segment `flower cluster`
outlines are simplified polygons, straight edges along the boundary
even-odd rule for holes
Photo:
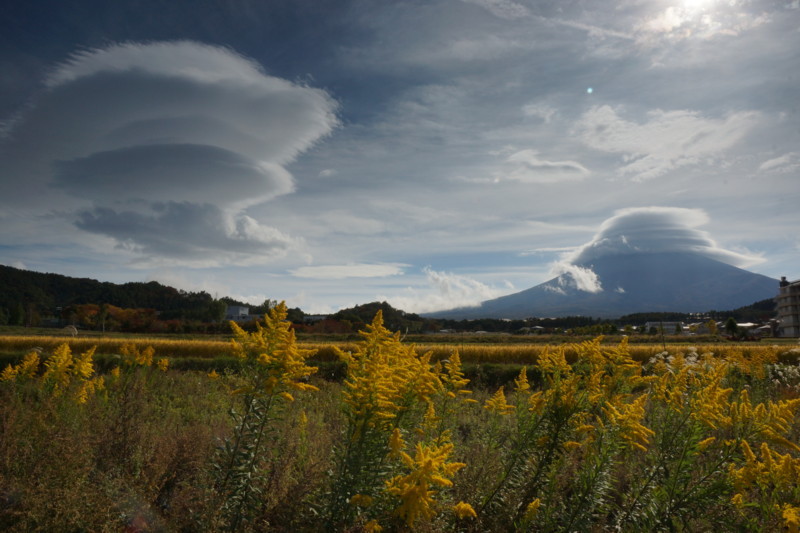
[[[83,404],[87,402],[90,395],[98,391],[104,390],[104,377],[96,376],[93,361],[95,348],[91,348],[80,355],[74,356],[68,344],[64,343],[58,346],[52,354],[43,361],[45,369],[38,382],[41,388],[53,397],[59,397],[68,393],[73,397],[76,403]],[[24,357],[22,362],[17,365],[8,365],[0,375],[0,381],[13,381],[19,383],[35,381],[40,364],[39,352],[31,351]]]
[[[394,513],[404,519],[407,525],[412,527],[419,518],[430,519],[435,515],[434,503],[435,487],[448,487],[453,485],[451,479],[456,472],[466,466],[463,462],[447,462],[453,451],[453,444],[446,441],[438,445],[417,443],[413,457],[404,451],[405,444],[396,428],[392,437],[392,454],[400,459],[408,471],[406,474],[396,476],[386,482],[386,492],[400,499],[402,503],[395,509]],[[464,506],[469,505],[461,502],[460,513],[468,512]]]
[[[243,364],[246,384],[234,392],[238,394],[252,395],[258,397],[268,397],[278,393],[291,402],[292,397],[287,390],[302,390],[317,391],[317,387],[307,383],[308,378],[317,371],[316,367],[306,365],[306,360],[314,351],[298,348],[293,328],[287,318],[286,303],[282,302],[268,312],[264,325],[257,323],[257,330],[249,334],[234,322],[230,323],[234,336],[232,343],[232,351]]]
[[[328,528],[347,528],[358,521],[379,527],[377,520],[388,520],[391,516],[400,517],[407,526],[431,519],[439,513],[434,497],[440,490],[452,486],[451,476],[465,464],[447,461],[455,449],[449,438],[448,420],[456,414],[456,406],[469,402],[468,379],[464,378],[458,352],[454,351],[447,360],[431,363],[431,351],[419,356],[414,345],[404,345],[398,333],[393,333],[384,327],[380,310],[362,333],[362,342],[351,352],[338,351],[339,358],[346,362],[348,370],[342,392],[342,401],[347,424],[345,443],[337,459],[339,466],[328,506]],[[403,433],[413,440],[413,453],[407,452]],[[466,502],[455,513],[461,517],[469,515]]]

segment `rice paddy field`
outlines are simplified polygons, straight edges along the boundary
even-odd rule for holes
[[[357,340],[323,342],[296,339],[279,305],[258,333],[235,330],[232,339],[91,336],[1,335],[0,346],[0,531],[329,531],[333,532],[388,531],[798,531],[800,520],[800,348],[796,342],[668,342],[635,344],[622,337],[546,343],[517,339],[494,342],[410,342],[384,328],[380,313]]]
[[[50,351],[62,344],[68,344],[73,351],[82,351],[94,347],[97,354],[109,355],[120,354],[122,347],[130,344],[152,347],[157,355],[178,360],[183,358],[198,359],[224,358],[233,356],[233,346],[230,339],[212,338],[184,338],[152,337],[144,335],[106,336],[93,335],[71,336],[45,334],[31,335],[4,335],[0,331],[0,356],[19,357],[31,349]],[[459,352],[462,362],[473,364],[504,364],[533,365],[543,352],[557,346],[565,346],[568,359],[578,357],[573,346],[589,337],[551,343],[548,338],[517,337],[511,342],[503,335],[487,341],[486,336],[474,337],[466,335],[458,343],[448,339],[441,341],[429,334],[429,339],[418,337],[411,343],[419,353],[432,352],[433,361],[445,359],[455,350]],[[791,359],[798,356],[794,348],[800,348],[796,339],[765,339],[760,342],[724,342],[718,339],[704,339],[699,342],[690,338],[673,337],[664,342],[651,342],[637,343],[635,339],[630,342],[629,351],[632,359],[643,362],[664,351],[675,353],[689,350],[724,354],[731,351],[747,355],[761,352],[773,354],[780,359]],[[297,340],[298,345],[313,352],[311,358],[316,361],[338,361],[337,349],[345,352],[355,350],[359,342],[338,340],[324,341]],[[603,339],[603,344],[617,344],[623,337],[616,336]]]

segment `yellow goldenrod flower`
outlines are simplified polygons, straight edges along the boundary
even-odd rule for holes
[[[432,427],[440,419],[436,415],[434,404],[431,402],[429,402],[423,419],[423,423],[428,427]]]
[[[554,374],[567,374],[571,372],[571,367],[567,362],[565,356],[565,351],[563,347],[559,348],[552,352],[549,345],[539,357],[537,364],[543,374],[547,375]]]
[[[383,529],[376,520],[373,519],[364,524],[363,528],[365,533],[380,533]]]
[[[279,393],[279,396],[283,398],[287,401],[289,402],[293,402],[294,401],[294,397],[289,393],[285,391]]]
[[[607,402],[603,409],[607,417],[611,423],[617,425],[620,429],[620,436],[632,446],[646,452],[646,446],[649,442],[650,437],[656,433],[640,423],[645,414],[644,405],[647,400],[647,395],[641,395],[637,399],[630,403],[616,406],[609,402]]]
[[[756,458],[749,445],[747,441],[743,440],[741,444],[742,451],[747,462],[747,463],[751,464],[756,462]]]
[[[163,372],[167,371],[169,366],[169,362],[168,358],[159,358],[156,364],[159,370]]]
[[[506,415],[511,413],[516,407],[507,403],[503,386],[501,386],[493,396],[485,402],[484,408],[494,413],[501,415]]]
[[[136,364],[143,366],[152,366],[153,358],[155,351],[152,346],[147,346],[143,351],[137,351],[135,358]]]
[[[92,348],[85,352],[79,357],[73,359],[72,374],[82,379],[89,379],[94,372],[92,359],[96,348]]]
[[[441,445],[427,445],[419,442],[416,446],[414,458],[401,451],[401,459],[410,472],[406,475],[399,475],[386,482],[386,492],[401,499],[401,505],[395,510],[395,514],[405,519],[407,525],[412,526],[419,518],[430,519],[435,515],[433,497],[436,493],[435,486],[444,487],[451,486],[452,482],[449,478],[466,465],[462,463],[448,463],[447,460],[452,452],[453,446],[449,441]]]
[[[451,354],[449,358],[445,363],[446,374],[441,375],[441,380],[450,391],[457,392],[468,392],[463,390],[462,389],[469,383],[469,379],[465,379],[461,368],[461,359],[458,350],[454,350]]]
[[[395,428],[390,436],[389,443],[390,457],[395,458],[400,458],[404,453],[405,443],[403,439],[399,428]]]
[[[534,519],[537,515],[541,506],[541,502],[539,498],[536,498],[527,505],[525,514],[524,519],[529,521]]]
[[[350,498],[349,503],[355,506],[366,507],[371,506],[374,500],[373,497],[366,495],[359,494],[355,494]]]
[[[743,497],[741,493],[736,493],[731,499],[731,503],[737,507],[741,507],[744,506],[744,501]]]
[[[297,344],[295,334],[290,322],[286,320],[287,312],[286,303],[282,302],[270,310],[264,321],[264,325],[256,323],[257,330],[250,334],[231,321],[231,327],[235,337],[232,341],[233,352],[250,370],[248,383],[234,393],[252,395],[261,397],[284,393],[286,388],[297,390],[319,390],[314,386],[305,382],[309,376],[316,372],[317,368],[306,365],[306,360],[314,350],[300,349]]]
[[[789,533],[798,533],[800,526],[800,508],[785,503],[782,510],[782,516],[784,523]]]
[[[26,354],[22,362],[17,369],[17,379],[33,379],[38,371],[40,360],[38,353],[36,351],[32,351]]]
[[[477,518],[477,514],[473,507],[468,503],[462,502],[457,503],[453,508],[453,510],[458,519],[473,518]]]
[[[698,450],[702,452],[703,451],[709,446],[716,441],[716,437],[710,437],[698,442],[697,446]]]
[[[34,349],[25,355],[22,362],[17,365],[7,365],[0,375],[0,381],[23,381],[33,379],[38,371],[40,360],[38,354]]]
[[[119,378],[120,376],[120,369],[117,365],[117,367],[114,367],[110,372],[111,376],[115,378]]]
[[[84,382],[77,391],[75,399],[77,404],[85,404],[88,400],[89,389],[91,388],[90,382]]]
[[[42,381],[48,385],[54,396],[59,396],[68,386],[70,382],[70,370],[73,363],[73,359],[70,348],[68,344],[62,344],[56,348],[54,352],[45,362],[45,371],[42,377]]]
[[[433,394],[444,389],[444,385],[435,365],[430,364],[431,351],[419,357],[414,347],[403,345],[398,334],[392,334],[383,325],[382,314],[380,310],[371,324],[361,334],[365,341],[353,352],[348,354],[338,351],[340,359],[346,355],[348,374],[343,386],[343,401],[346,406],[351,429],[351,439],[357,439],[365,428],[373,428],[379,431],[389,431],[393,424],[392,420],[412,402],[419,401],[430,403]],[[447,379],[456,380],[448,385],[451,389],[464,385],[458,378],[457,360],[449,364],[450,374]]]
[[[563,443],[563,447],[568,451],[576,449],[581,447],[583,445],[579,442],[575,441],[567,441]]]
[[[533,393],[528,397],[529,411],[538,415],[542,413],[547,401],[542,391],[538,391]]]
[[[527,374],[527,367],[523,366],[518,376],[515,380],[515,392],[522,392],[526,391],[530,389],[530,385],[528,381]]]
[[[10,364],[6,366],[6,367],[0,375],[0,381],[11,381],[15,379],[17,374],[17,367]]]

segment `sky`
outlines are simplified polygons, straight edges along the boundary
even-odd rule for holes
[[[379,300],[409,312],[422,313],[467,305],[532,287],[564,272],[579,272],[593,257],[622,250],[695,251],[770,277],[800,277],[800,0],[550,0],[433,0],[429,1],[327,0],[16,1],[5,6],[0,25],[0,265],[114,282],[151,281],[257,304],[272,298],[315,314]]]

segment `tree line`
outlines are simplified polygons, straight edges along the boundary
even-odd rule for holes
[[[86,278],[74,278],[58,274],[34,272],[0,265],[0,325],[51,326],[75,325],[83,328],[106,331],[176,332],[228,332],[225,315],[228,306],[248,306],[252,316],[262,316],[278,302],[267,299],[260,305],[249,305],[228,297],[216,298],[205,292],[187,292],[152,281],[117,284]],[[614,319],[573,316],[550,318],[533,317],[515,320],[491,318],[455,320],[430,318],[396,309],[386,302],[372,302],[339,311],[321,320],[314,320],[299,308],[289,309],[289,318],[297,330],[310,333],[354,333],[369,323],[379,310],[383,313],[385,325],[391,330],[412,333],[423,333],[447,331],[460,332],[517,333],[561,333],[567,331],[583,334],[633,333],[634,326],[657,321],[690,323],[711,320],[727,320],[762,322],[775,316],[775,302],[771,298],[751,305],[728,311],[711,310],[704,313],[679,313],[659,312],[630,314]]]

